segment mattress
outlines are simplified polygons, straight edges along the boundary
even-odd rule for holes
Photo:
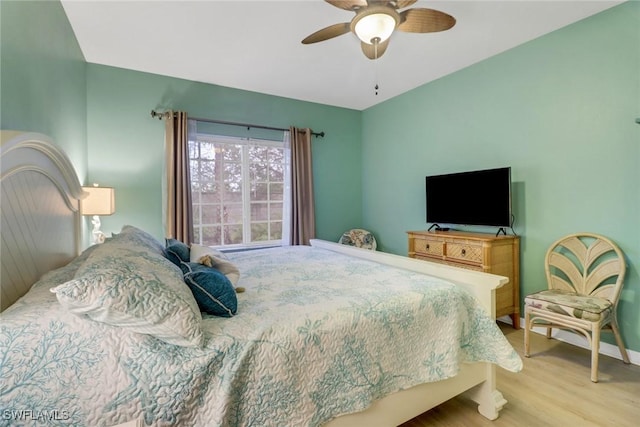
[[[169,344],[154,337],[73,314],[63,308],[49,289],[72,279],[89,254],[83,254],[67,266],[45,275],[24,297],[0,315],[0,406],[4,410],[0,425],[16,425],[16,420],[48,419],[50,425],[107,426],[138,418],[153,426],[318,426],[339,415],[360,411],[383,396],[421,383],[439,381],[456,375],[463,363],[490,362],[514,372],[522,369],[522,361],[496,325],[472,296],[447,281],[318,248],[294,246],[233,253],[227,256],[241,270],[238,284],[247,290],[239,295],[237,315],[227,318],[203,315],[202,324],[204,340],[202,347],[188,347]]]

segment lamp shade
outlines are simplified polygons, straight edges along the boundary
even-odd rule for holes
[[[112,215],[115,211],[115,192],[113,188],[109,187],[83,187],[83,190],[89,194],[88,196],[80,201],[80,210],[82,215]]]

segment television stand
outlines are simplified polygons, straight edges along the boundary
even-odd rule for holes
[[[504,227],[500,227],[497,231],[495,235],[497,237],[500,233],[501,232],[506,236],[507,234],[506,229]]]
[[[437,231],[408,231],[408,256],[412,258],[508,277],[510,281],[496,290],[496,317],[510,315],[514,329],[519,329],[520,317],[520,299],[519,295],[520,285],[520,241],[518,236],[507,235],[501,236],[492,236],[494,234],[456,231],[443,232]]]

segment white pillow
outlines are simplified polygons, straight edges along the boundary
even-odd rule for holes
[[[168,343],[182,346],[197,347],[202,345],[201,313],[191,291],[185,283],[180,269],[158,252],[154,241],[148,242],[150,236],[140,230],[123,229],[121,233],[96,248],[78,270],[74,279],[55,287],[51,291],[55,293],[59,302],[71,312],[80,315],[86,315],[91,319],[112,325],[131,329],[139,333],[148,334]]]
[[[218,270],[228,278],[234,287],[238,281],[240,276],[240,271],[235,265],[228,260],[225,254],[215,249],[205,246],[197,244],[192,244],[190,248],[190,261],[193,262],[207,265]]]

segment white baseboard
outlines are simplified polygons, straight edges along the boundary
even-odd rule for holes
[[[585,338],[577,334],[559,329],[552,329],[552,338],[583,348],[590,350],[587,342]],[[621,360],[622,358],[618,346],[601,341],[600,346],[599,353],[605,355]],[[628,356],[632,364],[640,366],[640,352],[638,352],[627,349]],[[546,328],[542,327],[534,327],[532,331],[542,335],[546,335]],[[499,321],[513,325],[510,316],[506,316],[498,318]],[[523,317],[519,320],[522,328],[525,323]]]

